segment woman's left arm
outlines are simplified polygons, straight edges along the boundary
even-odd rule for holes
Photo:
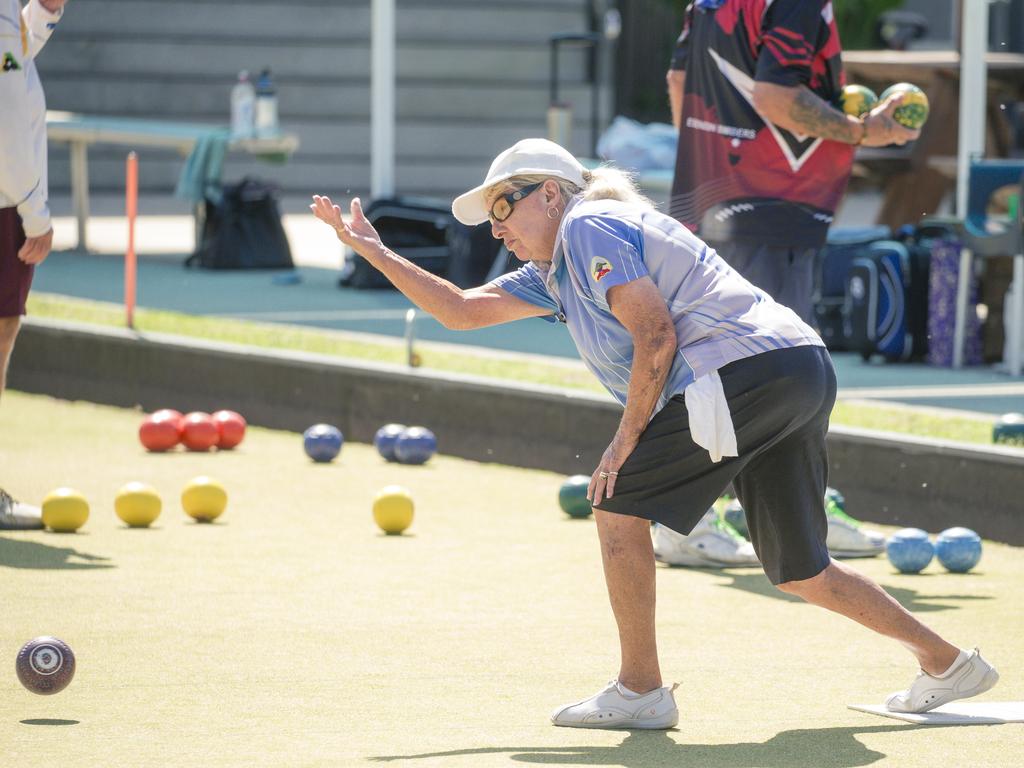
[[[626,405],[619,427],[591,479],[588,496],[597,506],[603,498],[612,498],[618,470],[633,451],[649,421],[655,405],[662,392],[678,348],[675,330],[664,299],[651,278],[646,276],[621,285],[610,287],[607,294],[610,310],[632,336],[634,352]]]

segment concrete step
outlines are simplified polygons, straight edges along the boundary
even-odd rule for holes
[[[128,37],[110,32],[104,35],[61,34],[60,44],[47,45],[37,62],[45,80],[86,71],[102,75],[126,73],[151,77],[167,72],[205,77],[218,82],[232,81],[240,69],[258,70],[269,66],[282,85],[292,78],[343,77],[357,79],[370,77],[370,46],[368,38],[340,43],[327,39],[251,42],[217,38],[170,38],[165,34],[135,35]],[[396,51],[397,78],[446,78],[540,84],[548,80],[550,65],[547,41],[509,43],[489,40],[473,40],[459,43],[436,41],[403,43]],[[585,73],[584,55],[563,56],[559,70],[567,81],[583,81]]]
[[[114,2],[91,2],[89,12],[69,12],[60,27],[62,35],[79,34],[104,36],[115,30],[122,35],[152,35],[155,30],[165,30],[174,38],[191,37],[254,41],[319,40],[341,45],[370,38],[371,10],[368,1],[265,3],[224,0],[216,2],[140,2],[133,0]],[[400,44],[409,40],[453,41],[480,40],[515,42],[547,40],[552,33],[584,31],[583,2],[520,2],[498,5],[475,3],[448,3],[411,0],[397,4],[396,36]]]
[[[55,37],[38,60],[51,109],[220,124],[228,123],[230,91],[239,70],[272,67],[278,87],[282,126],[298,134],[303,146],[287,165],[270,167],[245,156],[230,156],[224,177],[231,179],[249,172],[279,181],[285,189],[304,194],[311,189],[364,192],[369,185],[370,125],[370,0],[136,0],[92,0],[87,7],[71,5]],[[584,31],[589,0],[518,0],[500,5],[473,0],[397,0],[397,183],[403,193],[457,192],[478,182],[494,154],[522,137],[546,135],[551,33]],[[561,60],[561,95],[575,104],[573,152],[589,154],[590,91],[585,53],[566,50]],[[142,187],[166,194],[177,180],[183,161],[172,153],[146,150],[142,155]],[[125,147],[94,147],[90,152],[93,189],[121,190]],[[69,187],[67,149],[53,148],[50,175],[55,194]]]
[[[226,122],[229,116],[230,90],[234,80],[226,77],[214,83],[208,78],[181,76],[134,76],[100,77],[86,73],[48,77],[46,84],[47,100],[50,108],[92,114],[128,115],[158,119],[183,119],[186,114],[204,122]],[[549,100],[547,88],[535,83],[516,83],[406,79],[398,84],[396,95],[397,119],[424,118],[450,118],[498,119],[545,116]],[[308,117],[368,119],[370,112],[370,86],[366,80],[324,79],[293,81],[278,86],[279,111],[284,121]],[[590,85],[573,84],[560,87],[559,96],[573,104],[578,115],[589,115]]]

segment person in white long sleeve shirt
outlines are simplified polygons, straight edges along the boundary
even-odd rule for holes
[[[30,0],[23,8],[20,0],[0,0],[0,395],[5,387],[7,367],[23,315],[35,267],[49,255],[53,234],[47,202],[47,158],[44,93],[34,62],[35,57],[49,38],[62,15],[66,0]],[[0,529],[42,527],[38,509],[16,501],[0,487]]]

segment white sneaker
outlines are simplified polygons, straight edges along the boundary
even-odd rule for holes
[[[617,680],[612,680],[606,688],[588,699],[556,709],[551,716],[551,723],[557,726],[586,728],[639,729],[670,729],[678,724],[678,710],[673,694],[676,686],[659,688],[645,694],[629,695],[623,692]]]
[[[654,552],[657,561],[675,566],[707,567],[750,566],[760,565],[751,543],[747,541],[720,517],[712,507],[688,536],[679,533],[655,522],[652,528]]]
[[[992,688],[1000,678],[996,669],[981,657],[979,651],[976,647],[972,652],[961,651],[960,665],[943,677],[935,677],[922,671],[907,690],[891,694],[885,702],[887,709],[894,712],[915,713],[927,712],[953,700],[968,698],[982,693]]]
[[[31,530],[44,528],[42,521],[40,508],[19,502],[14,499],[4,490],[0,487],[0,530]]]
[[[861,523],[848,515],[839,505],[833,501],[826,503],[826,515],[828,524],[826,544],[830,554],[834,557],[844,558],[873,557],[885,550],[885,536],[880,532],[864,528]]]

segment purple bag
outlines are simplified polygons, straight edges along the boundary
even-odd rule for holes
[[[945,236],[930,241],[930,261],[928,323],[928,349],[927,362],[933,366],[952,367],[956,311],[956,302],[961,244],[955,237]],[[977,365],[983,362],[981,324],[975,309],[978,303],[979,284],[972,272],[969,290],[968,310],[965,330],[964,365]]]

